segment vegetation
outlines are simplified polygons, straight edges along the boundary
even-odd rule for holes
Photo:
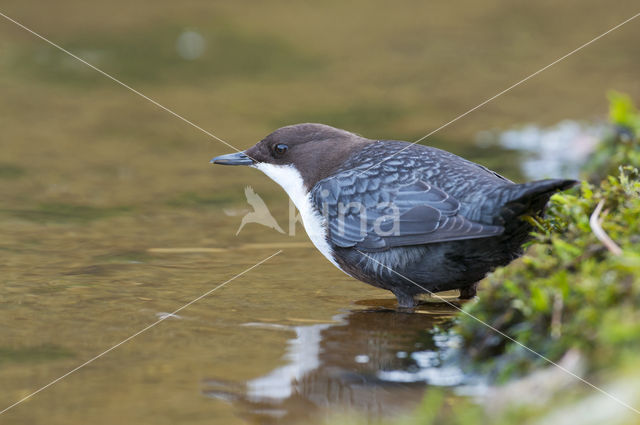
[[[626,96],[613,95],[611,113],[615,124],[624,130],[602,143],[594,157],[601,164],[605,152],[609,158],[608,169],[618,169],[617,175],[609,175],[599,184],[584,182],[578,190],[554,195],[545,220],[531,218],[537,228],[527,253],[518,264],[499,270],[492,274],[484,285],[479,302],[468,306],[467,312],[489,323],[546,356],[556,360],[570,348],[576,348],[588,355],[594,368],[605,365],[629,350],[637,349],[640,344],[640,312],[635,310],[640,300],[640,176],[640,151],[638,144],[640,116]],[[497,339],[488,336],[496,333],[468,316],[462,316],[459,328],[473,357],[503,364],[496,378],[500,381],[521,374],[545,361],[504,338]],[[620,253],[612,252],[597,238],[590,220],[600,202],[604,207],[597,220],[620,249]],[[628,135],[625,141],[620,134]]]
[[[479,301],[465,305],[466,314],[459,317],[458,331],[464,338],[463,351],[470,357],[471,372],[488,376],[491,385],[513,384],[516,378],[530,377],[538,371],[553,368],[543,357],[558,363],[570,351],[578,354],[585,366],[582,377],[596,385],[604,385],[624,375],[636,376],[640,372],[632,361],[640,350],[640,169],[640,115],[629,98],[623,94],[612,93],[610,115],[615,131],[602,142],[585,168],[588,172],[587,179],[578,189],[553,196],[545,219],[530,218],[536,229],[526,255],[516,263],[496,271],[482,284]],[[572,391],[547,388],[551,402],[533,408],[525,401],[515,407],[505,406],[497,413],[466,400],[456,400],[454,411],[441,392],[430,391],[419,411],[406,423],[457,423],[472,424],[489,422],[502,423],[525,422],[551,413],[563,403],[592,395],[594,390],[571,376]],[[614,241],[608,247],[595,235],[599,226]],[[510,336],[512,340],[499,335],[496,330]]]

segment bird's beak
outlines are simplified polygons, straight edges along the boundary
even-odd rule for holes
[[[243,152],[238,152],[236,153],[228,154],[216,157],[210,160],[210,163],[214,164],[229,165],[251,165],[255,162]]]

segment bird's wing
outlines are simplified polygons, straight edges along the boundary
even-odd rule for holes
[[[312,193],[315,204],[327,219],[330,240],[336,245],[342,247],[353,247],[365,250],[382,250],[393,247],[496,236],[503,232],[503,227],[475,222],[464,217],[460,212],[460,203],[457,199],[412,173],[388,171],[384,173],[361,173],[357,170],[349,170],[341,172],[321,181],[313,188]]]

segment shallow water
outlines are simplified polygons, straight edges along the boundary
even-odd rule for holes
[[[449,335],[445,329],[452,323],[449,319],[456,310],[444,304],[424,305],[415,313],[399,312],[386,308],[367,308],[349,311],[333,317],[333,323],[290,325],[254,322],[244,324],[248,327],[294,334],[287,342],[285,358],[286,363],[264,375],[242,382],[220,380],[213,378],[206,379],[203,393],[212,398],[230,402],[241,416],[260,423],[307,423],[342,412],[356,411],[368,418],[392,417],[415,408],[423,396],[427,385],[454,386],[464,383],[464,375],[453,359],[457,346],[455,336]],[[365,300],[359,304],[380,303],[373,300]]]
[[[465,382],[455,354],[456,338],[448,333],[455,310],[430,303],[414,314],[395,311],[392,295],[352,280],[334,268],[311,246],[298,223],[291,232],[289,205],[282,191],[254,170],[209,167],[209,158],[232,150],[57,52],[10,23],[0,20],[0,324],[0,410],[162,318],[168,318],[0,416],[0,424],[206,423],[218,424],[322,421],[330,413],[356,411],[370,418],[409,412],[432,385],[455,386]],[[243,150],[279,125],[308,120],[338,125],[373,138],[416,139],[629,16],[633,2],[545,2],[534,5],[408,2],[404,5],[364,2],[314,4],[214,2],[156,2],[151,10],[143,1],[89,3],[69,0],[36,7],[24,1],[6,1],[2,12],[22,21]],[[606,110],[604,91],[612,87],[638,96],[639,56],[627,53],[636,46],[637,26],[625,28],[428,139],[428,143],[457,152],[519,180],[518,154],[499,146],[477,146],[474,135],[484,131],[498,132],[533,122],[548,126],[566,119],[602,118]],[[235,236],[248,208],[243,191],[248,184],[261,196],[285,234],[250,222]],[[279,251],[283,252],[172,316],[173,311]]]

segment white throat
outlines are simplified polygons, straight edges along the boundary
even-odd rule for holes
[[[277,165],[265,163],[258,163],[252,166],[261,171],[282,187],[299,210],[306,233],[319,251],[337,267],[340,268],[334,259],[332,250],[326,239],[326,224],[325,220],[318,211],[314,208],[310,194],[306,189],[301,175],[295,167],[287,165]]]

